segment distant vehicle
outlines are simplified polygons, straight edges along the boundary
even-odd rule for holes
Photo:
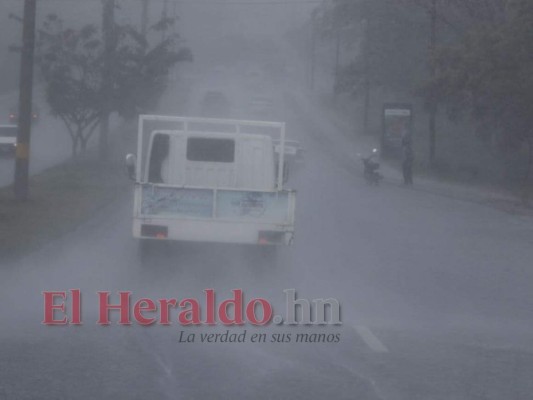
[[[3,155],[13,156],[15,154],[17,137],[18,127],[15,125],[0,125],[0,154]]]
[[[222,92],[214,91],[209,91],[204,94],[200,105],[201,109],[201,115],[205,117],[216,118],[229,118],[231,111],[231,104],[229,100]]]
[[[294,229],[295,191],[283,189],[283,176],[274,172],[283,167],[284,157],[276,160],[271,135],[239,133],[253,128],[266,128],[277,130],[283,144],[285,124],[272,122],[235,121],[231,120],[144,115],[139,118],[138,156],[128,155],[126,159],[131,178],[135,180],[133,230],[133,237],[141,239],[141,248],[157,240],[233,243],[256,245],[288,245],[293,241]],[[221,133],[218,128],[225,124],[231,133]],[[174,123],[176,128],[168,129],[169,123]],[[158,122],[164,129],[154,129]]]
[[[9,113],[9,122],[12,124],[18,124],[18,118],[19,120],[18,113],[18,108],[16,107],[12,107]],[[40,114],[39,107],[34,103],[32,103],[32,122],[37,122],[40,116]]]
[[[274,105],[272,99],[268,97],[264,96],[256,96],[251,99],[248,105],[248,114],[253,118],[257,118],[272,119],[274,112]]]

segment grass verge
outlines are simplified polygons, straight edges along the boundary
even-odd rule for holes
[[[33,250],[52,240],[66,235],[82,223],[94,216],[96,212],[126,193],[131,185],[124,173],[123,167],[120,163],[101,165],[94,160],[87,159],[78,161],[70,161],[51,168],[30,178],[30,199],[25,202],[15,201],[11,187],[0,188],[0,266],[3,260],[16,257],[28,251]]]

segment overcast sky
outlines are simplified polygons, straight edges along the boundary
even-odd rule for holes
[[[267,37],[278,38],[291,26],[302,23],[309,16],[311,9],[317,4],[310,0],[191,0],[176,2],[168,0],[167,7],[169,15],[174,15],[174,9],[180,18],[178,30],[200,59],[204,53],[209,53],[221,38],[240,35],[247,38]],[[0,5],[0,80],[13,81],[12,72],[17,69],[18,57],[8,51],[8,46],[20,42],[21,24],[8,17],[12,13],[22,16],[23,0],[1,0]],[[38,21],[50,13],[55,13],[65,20],[65,25],[75,27],[85,23],[100,23],[102,6],[100,0],[38,0]],[[140,24],[141,0],[116,0],[120,8],[117,12],[118,22]],[[160,17],[164,6],[164,0],[150,0],[150,21],[153,22]]]

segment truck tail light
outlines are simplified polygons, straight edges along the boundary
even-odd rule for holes
[[[258,237],[258,244],[263,245],[282,244],[284,240],[285,234],[284,232],[276,231],[260,231]]]
[[[168,227],[164,226],[154,225],[148,225],[145,224],[141,225],[141,236],[146,237],[148,237],[160,239],[166,239],[168,236]]]

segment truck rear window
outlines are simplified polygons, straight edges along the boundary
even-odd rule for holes
[[[231,139],[196,138],[189,138],[187,142],[187,160],[192,161],[209,162],[232,163],[234,162],[235,152],[235,141]]]

